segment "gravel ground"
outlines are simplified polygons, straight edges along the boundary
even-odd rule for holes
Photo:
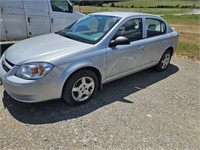
[[[0,99],[3,99],[0,103],[0,150],[14,149],[19,150],[61,149],[73,150],[71,149],[83,150],[85,149],[100,150],[108,149],[119,150],[123,149],[128,150],[140,149],[157,150],[167,149],[194,150],[200,149],[200,68],[199,64],[189,60],[181,58],[173,58],[172,63],[166,71],[160,73],[149,69],[104,85],[103,91],[98,92],[97,96],[85,105],[74,107],[68,105],[62,100],[57,100],[48,102],[33,104],[20,103],[14,100],[7,95],[2,86],[0,86]]]

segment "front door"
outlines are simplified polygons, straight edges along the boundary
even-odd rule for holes
[[[114,78],[120,76],[122,76],[134,70],[135,69],[137,69],[140,64],[140,61],[142,61],[141,55],[141,51],[142,51],[144,47],[141,43],[142,35],[143,35],[142,28],[142,19],[140,18],[136,18],[134,19],[130,19],[123,24],[116,33],[113,39],[115,39],[120,36],[122,36],[127,38],[132,42],[128,45],[119,45],[115,47],[108,47],[107,50],[107,78],[109,81],[109,78]]]
[[[49,0],[49,5],[51,20],[51,32],[55,32],[65,28],[66,27],[74,22],[74,17],[73,8],[70,3],[66,0]]]

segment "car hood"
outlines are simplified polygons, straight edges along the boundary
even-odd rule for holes
[[[7,49],[5,53],[5,56],[7,60],[14,64],[19,64],[36,61],[48,61],[62,55],[64,55],[85,49],[89,48],[91,45],[70,39],[57,34],[51,33],[52,34],[48,34],[35,37],[18,42]]]

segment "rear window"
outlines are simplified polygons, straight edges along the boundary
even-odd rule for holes
[[[157,19],[147,18],[146,21],[146,27],[147,33],[147,37],[152,37],[161,35],[166,33],[166,24],[162,21]]]

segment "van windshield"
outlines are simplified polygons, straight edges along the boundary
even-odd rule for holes
[[[89,15],[79,20],[73,24],[62,30],[58,32],[57,33],[68,38],[70,38],[79,41],[91,44],[95,44],[103,38],[121,18],[114,16],[95,15]]]

